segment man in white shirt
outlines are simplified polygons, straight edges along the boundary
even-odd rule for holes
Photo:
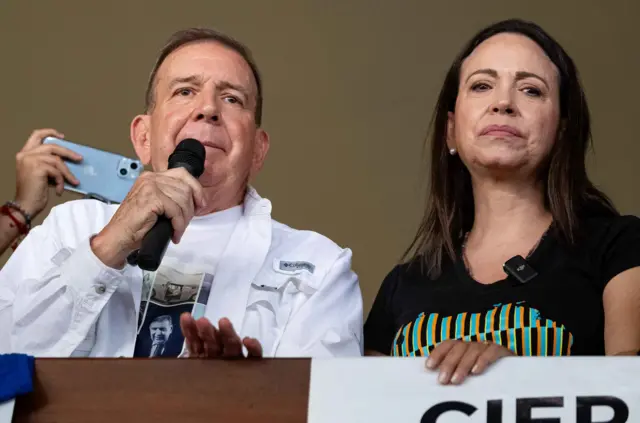
[[[362,351],[362,301],[357,277],[351,269],[351,253],[318,233],[292,229],[271,219],[271,203],[257,194],[248,183],[261,168],[269,148],[269,135],[261,128],[262,90],[259,74],[248,50],[235,40],[212,30],[191,29],[175,33],[162,51],[151,74],[147,89],[145,114],[133,118],[130,136],[139,159],[154,170],[141,175],[121,205],[108,205],[92,200],[73,201],[56,207],[42,225],[32,230],[0,273],[0,349],[40,356],[149,356],[154,348],[150,324],[166,314],[175,322],[163,346],[163,355],[214,357],[254,356],[305,357],[361,355]],[[140,247],[141,241],[160,215],[170,218],[174,235],[158,271],[149,273],[127,263],[127,257]],[[206,148],[205,171],[198,181],[183,169],[168,169],[168,157],[182,139],[197,138]],[[10,345],[2,345],[3,339],[10,339]]]

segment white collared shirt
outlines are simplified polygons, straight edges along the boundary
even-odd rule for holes
[[[212,242],[220,248],[208,246],[206,232],[214,227],[215,216],[208,225],[206,217],[193,220],[179,244],[169,246],[162,264],[182,272],[212,272],[214,277],[204,315],[216,325],[220,318],[227,317],[241,336],[256,337],[262,344],[265,356],[292,357],[353,356],[362,355],[362,299],[357,277],[351,268],[351,251],[339,247],[329,239],[315,232],[294,230],[271,219],[271,203],[250,189],[239,214],[227,222],[228,241]],[[94,200],[79,200],[55,207],[42,225],[32,230],[0,273],[0,352],[19,352],[39,356],[65,357],[72,356],[129,357],[133,355],[142,288],[143,273],[139,268],[128,265],[120,271],[107,267],[93,254],[88,240],[106,225],[117,208]]]

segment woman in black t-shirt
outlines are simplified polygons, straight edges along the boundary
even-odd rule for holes
[[[506,355],[538,356],[635,354],[640,348],[640,218],[620,215],[605,195],[593,186],[586,174],[585,157],[590,141],[589,111],[574,63],[560,45],[536,24],[519,20],[508,20],[487,27],[472,39],[451,66],[439,96],[433,121],[429,202],[417,234],[408,252],[411,258],[391,271],[383,283],[364,328],[366,353],[402,356],[428,356],[427,367],[439,370],[440,383],[460,383],[470,374],[480,374],[490,363]]]

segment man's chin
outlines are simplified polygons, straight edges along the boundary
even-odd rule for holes
[[[222,171],[221,166],[215,163],[205,162],[205,170],[198,180],[203,187],[209,189],[216,190],[220,190],[224,191],[227,184],[226,172]]]

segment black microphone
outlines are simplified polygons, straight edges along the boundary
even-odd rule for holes
[[[149,271],[155,271],[159,267],[170,241],[173,233],[171,222],[165,215],[158,217],[157,221],[153,227],[145,235],[135,258],[136,263],[141,269]],[[206,153],[203,145],[198,141],[189,137],[180,142],[168,160],[168,169],[183,167],[192,175],[197,178],[203,174]]]

